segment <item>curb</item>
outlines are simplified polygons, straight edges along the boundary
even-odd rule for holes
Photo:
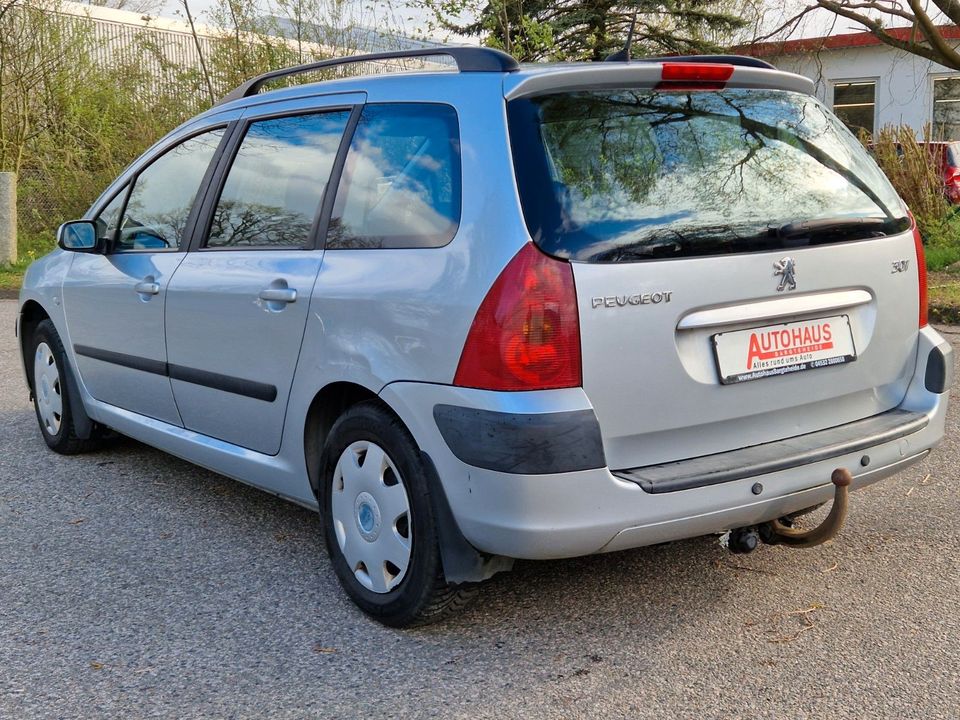
[[[19,295],[19,290],[7,289],[0,289],[0,299],[4,300],[11,299],[18,299]]]

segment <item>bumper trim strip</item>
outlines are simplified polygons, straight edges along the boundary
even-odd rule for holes
[[[439,404],[434,407],[433,414],[441,434],[455,456],[467,464],[504,473],[527,474],[554,474],[600,468],[606,465],[599,426],[593,410],[583,410],[535,414],[505,413],[480,409]]]
[[[923,429],[929,424],[929,417],[923,413],[894,409],[878,415],[836,427],[765,444],[670,463],[612,471],[616,477],[636,483],[646,492],[657,494],[698,488],[752,477],[794,468],[866,449],[910,435]]]

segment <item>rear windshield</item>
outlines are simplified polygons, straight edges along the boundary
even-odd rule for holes
[[[719,91],[659,92],[655,90],[622,90],[557,94],[509,103],[510,135],[521,200],[529,233],[541,249],[555,256],[590,262],[623,262],[764,250],[859,239],[905,231],[910,223],[894,189],[861,145],[831,112],[810,96],[785,91],[733,89]]]

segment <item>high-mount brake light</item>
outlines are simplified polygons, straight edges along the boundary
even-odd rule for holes
[[[725,83],[731,78],[734,71],[734,66],[729,64],[709,63],[686,63],[664,62],[662,67],[661,80],[665,82],[706,82]]]
[[[553,259],[528,242],[511,260],[491,287],[478,310],[465,342],[454,381],[457,386],[492,390],[511,391],[539,390],[581,386],[581,360],[579,320],[572,268],[569,263]]]
[[[735,67],[729,64],[711,63],[689,63],[663,62],[661,74],[661,80],[654,89],[666,91],[717,90],[723,89],[733,73]]]
[[[912,212],[909,213],[915,246],[918,280],[919,310],[918,327],[921,328],[928,326],[928,282],[924,248],[922,238]]]

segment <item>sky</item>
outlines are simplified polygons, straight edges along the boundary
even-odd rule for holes
[[[463,43],[471,40],[432,35],[427,29],[427,15],[425,11],[408,7],[400,0],[389,3],[367,3],[357,0],[357,6],[375,7],[374,14],[393,19],[389,24],[404,35],[412,37],[426,37],[430,39]],[[816,10],[805,17],[789,37],[793,38],[814,37],[844,33],[861,32],[865,29],[856,22],[839,17],[825,10]],[[807,4],[804,0],[769,0],[768,9],[764,14],[764,31],[772,31]],[[216,0],[190,0],[190,7],[198,22],[205,22],[210,9],[215,5]],[[166,0],[166,4],[160,15],[168,17],[179,17],[180,2],[176,0]]]

